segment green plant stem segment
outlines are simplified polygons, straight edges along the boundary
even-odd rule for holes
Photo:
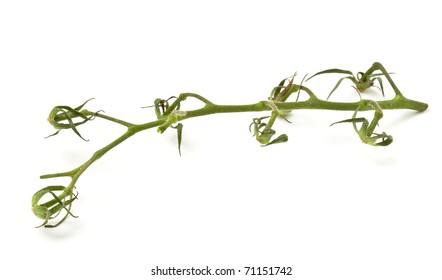
[[[359,94],[369,88],[374,86],[374,81],[379,82],[383,96],[384,89],[381,77],[385,77],[391,86],[395,94],[393,99],[376,101],[362,98],[357,102],[336,102],[328,101],[329,95],[326,100],[320,99],[308,88],[301,84],[294,84],[295,75],[290,78],[282,80],[271,92],[267,99],[253,104],[237,105],[218,105],[195,93],[183,93],[176,97],[171,97],[167,99],[156,99],[153,105],[157,119],[143,124],[134,124],[104,114],[100,111],[94,112],[83,108],[89,100],[74,108],[67,106],[56,106],[50,113],[48,120],[57,131],[50,136],[56,135],[62,130],[72,130],[76,135],[85,140],[78,130],[79,126],[98,118],[126,127],[126,131],[119,137],[106,146],[96,152],[85,162],[75,169],[65,172],[42,175],[40,179],[50,179],[68,176],[71,180],[67,186],[53,185],[47,186],[36,192],[32,198],[32,210],[37,217],[43,220],[42,226],[48,228],[57,226],[64,222],[69,216],[76,217],[71,211],[72,203],[77,200],[76,184],[81,175],[96,161],[108,152],[132,136],[142,131],[154,128],[161,134],[171,127],[177,130],[178,148],[181,155],[181,147],[183,126],[181,122],[187,119],[214,114],[250,112],[270,112],[270,115],[254,118],[249,128],[261,145],[266,146],[288,141],[288,137],[285,133],[275,137],[276,131],[272,128],[278,118],[286,120],[284,116],[294,110],[318,109],[325,110],[354,111],[352,118],[331,124],[352,123],[353,128],[362,142],[374,146],[387,146],[393,142],[393,137],[383,132],[374,132],[383,116],[383,110],[406,109],[422,112],[429,106],[425,103],[406,98],[399,90],[389,74],[381,64],[376,62],[365,73],[360,71],[356,77],[350,71],[335,68],[318,72],[307,80],[322,74],[347,74],[351,75],[340,79],[332,92],[334,92],[344,78],[351,80]],[[180,109],[181,105],[187,98],[193,98],[201,101],[203,105],[199,109],[184,111]],[[374,118],[370,121],[356,115],[361,111],[374,111]],[[303,92],[309,96],[305,101],[298,101],[299,95]],[[298,93],[295,101],[286,101],[294,93]]]

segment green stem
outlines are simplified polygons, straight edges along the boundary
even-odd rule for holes
[[[333,102],[320,99],[309,89],[301,85],[293,84],[293,77],[289,83],[276,97],[272,95],[282,88],[273,91],[270,99],[251,104],[237,105],[221,105],[215,104],[200,95],[193,93],[181,93],[169,107],[168,101],[174,97],[165,100],[156,98],[154,106],[157,120],[141,124],[134,124],[101,113],[81,109],[89,100],[74,109],[67,106],[56,106],[50,113],[49,120],[56,129],[71,129],[83,139],[76,127],[96,118],[101,118],[124,126],[128,129],[119,137],[93,154],[86,162],[71,171],[42,175],[41,179],[64,177],[71,177],[71,182],[67,187],[61,186],[49,186],[37,192],[33,197],[33,211],[39,217],[46,221],[42,224],[46,227],[56,227],[70,215],[76,217],[70,212],[71,204],[76,198],[75,185],[80,177],[92,164],[118,145],[139,132],[156,127],[158,132],[162,133],[170,126],[187,119],[214,114],[271,111],[271,115],[263,130],[264,123],[260,121],[269,117],[254,119],[255,133],[259,142],[265,146],[276,143],[286,142],[288,138],[284,133],[272,141],[271,140],[275,133],[272,127],[279,116],[291,111],[308,109],[321,110],[354,111],[353,118],[337,123],[351,122],[362,140],[368,144],[385,146],[392,142],[392,137],[384,133],[380,134],[374,133],[377,123],[383,117],[382,109],[409,109],[421,112],[427,110],[428,104],[405,98],[394,83],[389,74],[380,63],[375,62],[369,70],[361,76],[361,80],[365,81],[378,69],[389,81],[396,94],[392,100],[377,101],[363,100],[356,102]],[[184,111],[180,110],[181,103],[188,98],[193,98],[202,102],[203,106],[194,110]],[[370,123],[364,118],[356,118],[357,111],[367,111],[375,110],[374,120]],[[57,217],[63,209],[67,211],[66,216],[54,225],[47,225],[48,221]],[[51,194],[54,198],[42,204],[38,203],[46,194]],[[298,101],[300,91],[307,93],[309,97],[306,101]],[[287,98],[295,92],[299,92],[295,102],[286,102]],[[182,125],[179,123],[178,138],[178,147],[180,147]],[[356,123],[362,122],[361,131],[357,130]],[[338,70],[332,69],[315,74],[314,76],[319,74]],[[284,81],[280,83],[280,87],[284,85]],[[63,191],[60,195],[56,195],[59,191]],[[76,117],[79,121],[73,122]]]
[[[37,196],[33,211],[41,218],[46,220],[43,225],[49,227],[56,226],[63,222],[69,214],[73,216],[70,212],[71,203],[75,200],[74,189],[79,177],[96,161],[108,152],[132,136],[139,132],[156,127],[159,132],[163,132],[170,126],[182,120],[214,114],[230,113],[272,111],[272,114],[266,126],[265,130],[270,131],[273,124],[281,112],[286,112],[294,110],[309,109],[352,111],[361,110],[359,111],[375,110],[375,121],[368,129],[370,131],[374,130],[377,120],[382,117],[382,113],[381,109],[409,109],[419,111],[424,111],[428,106],[427,104],[405,98],[402,94],[398,94],[391,100],[375,102],[376,106],[360,106],[361,102],[353,102],[349,103],[339,102],[332,102],[319,99],[307,88],[296,85],[292,85],[288,93],[288,95],[300,89],[306,92],[310,96],[306,101],[290,102],[261,101],[253,104],[237,105],[218,105],[213,103],[198,94],[188,93],[181,94],[159,119],[154,121],[142,124],[134,124],[99,113],[86,110],[81,111],[82,117],[95,117],[107,120],[127,127],[127,130],[119,137],[104,147],[94,153],[88,160],[78,167],[70,171],[43,175],[39,178],[44,179],[62,177],[71,177],[71,182],[66,188],[62,187],[63,191],[59,196],[45,203],[37,205],[42,196]],[[204,106],[198,109],[187,111],[179,111],[180,105],[188,96],[199,100],[203,102]],[[55,218],[62,209],[67,209],[68,213],[60,222],[54,225],[47,225],[48,220]],[[267,135],[265,139],[257,139],[263,144],[269,144],[270,138],[274,135],[274,130],[271,135]],[[287,137],[286,134],[284,140],[274,140],[285,142]]]
[[[111,143],[94,153],[92,157],[82,165],[76,169],[72,179],[75,183],[80,175],[95,161],[100,158],[109,151],[130,137],[139,132],[162,125],[167,122],[167,118],[165,118],[151,122],[136,125],[121,121],[117,119],[106,116],[105,119],[129,126],[125,133]],[[238,105],[218,105],[210,102],[206,102],[204,107],[195,110],[187,111],[182,116],[178,115],[174,117],[179,121],[191,118],[214,114],[225,113],[254,112],[273,110],[267,105],[268,101],[262,101],[254,104]],[[346,102],[332,102],[314,98],[307,99],[309,100],[298,102],[274,102],[275,106],[280,110],[316,109],[350,111],[355,111],[359,106],[361,102],[344,103]],[[394,99],[385,101],[378,101],[377,103],[381,109],[409,109],[419,111],[424,111],[429,105],[418,101],[410,100],[398,95]],[[69,172],[42,176],[42,178],[48,178],[66,176]],[[359,109],[360,111],[373,110],[371,106],[365,106]],[[85,115],[92,115],[96,113],[84,110]],[[194,95],[186,94],[186,97],[190,96],[194,97]],[[96,116],[104,118],[102,114]],[[63,174],[58,176],[56,174]]]
[[[189,97],[192,97],[201,101],[205,104],[208,105],[213,105],[213,103],[207,99],[202,96],[198,94],[192,93],[181,93],[177,99],[173,102],[164,114],[165,115],[170,115],[174,110],[178,108],[182,101],[186,100],[188,96]]]
[[[354,111],[359,107],[359,102],[352,102],[348,103],[344,102],[331,102],[315,98],[311,98],[305,101],[295,102],[276,102],[274,103],[279,110],[287,111],[305,109],[337,110],[340,111]],[[240,105],[217,105],[215,104],[207,105],[199,109],[186,112],[185,116],[180,117],[180,120],[212,114],[225,113],[253,112],[268,111],[272,109],[266,105],[266,101],[262,101],[254,104]],[[391,100],[381,101],[377,102],[381,109],[406,109],[415,110],[421,112],[427,110],[428,104],[408,99],[400,96],[397,96]],[[361,111],[372,110],[369,107],[361,109]]]
[[[57,173],[41,175],[40,178],[41,179],[45,179],[61,177],[71,177],[75,174],[75,170],[73,170],[73,171]]]
[[[382,64],[378,62],[375,62],[363,75],[361,78],[361,80],[367,79],[374,71],[379,70],[380,70],[387,79],[390,84],[395,92],[396,96],[404,97],[403,96],[403,95],[398,88],[392,79],[390,75],[386,70]]]
[[[134,124],[118,119],[112,117],[99,113],[92,112],[88,110],[83,110],[80,112],[84,115],[89,116],[94,116],[103,119],[108,120],[115,123],[128,127],[128,128],[134,126]]]
[[[109,144],[101,149],[95,152],[90,159],[80,166],[76,168],[72,177],[71,185],[73,186],[84,171],[94,162],[99,159],[109,151],[117,146],[121,143],[135,134],[141,131],[151,128],[156,127],[163,123],[166,120],[159,120],[140,125],[131,125],[125,133]],[[89,113],[93,114],[92,112]]]

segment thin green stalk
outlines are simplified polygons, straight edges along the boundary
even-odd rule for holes
[[[83,110],[82,113],[85,115],[90,116],[94,116],[98,118],[104,119],[127,127],[131,127],[135,125],[134,124],[118,119],[112,117],[99,113],[94,113],[87,110]]]

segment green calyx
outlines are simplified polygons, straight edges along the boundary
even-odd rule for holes
[[[353,83],[353,87],[356,89],[359,94],[364,92],[368,89],[372,87],[377,87],[374,82],[378,82],[379,88],[382,92],[382,96],[385,96],[383,84],[381,76],[388,75],[388,78],[391,73],[383,73],[383,68],[377,67],[372,71],[362,72],[358,72],[356,76],[350,71],[336,68],[328,69],[317,73],[308,78],[307,81],[311,79],[316,76],[324,74],[345,74],[349,75],[339,79],[332,90],[327,97],[326,100],[328,100],[336,89],[338,88],[343,80],[349,80]],[[381,73],[373,73],[377,70],[381,70]]]
[[[56,227],[61,223],[69,216],[75,217],[70,211],[72,203],[77,199],[77,194],[74,194],[74,187],[68,188],[61,186],[48,186],[38,191],[33,195],[32,200],[32,211],[36,216],[44,221],[39,227]],[[65,216],[56,224],[52,225],[48,224],[50,220],[57,218],[63,210],[66,212]],[[49,196],[50,199],[45,202],[41,203],[41,201],[45,196]]]
[[[56,136],[61,130],[68,129],[72,129],[77,136],[86,141],[77,129],[77,127],[85,123],[94,119],[94,118],[99,112],[92,115],[86,115],[87,110],[81,111],[84,106],[94,98],[91,98],[83,103],[83,104],[74,108],[67,106],[57,106],[52,109],[49,115],[48,119],[49,123],[58,131],[46,137]]]

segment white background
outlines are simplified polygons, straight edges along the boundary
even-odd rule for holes
[[[231,268],[240,269],[245,266],[293,266],[293,277],[268,277],[272,279],[442,279],[442,193],[440,181],[440,67],[440,14],[434,1],[223,1],[0,1],[0,79],[2,131],[0,279],[189,279],[193,277],[154,277],[149,274],[155,266]],[[41,222],[32,214],[30,201],[33,193],[44,186],[68,183],[60,180],[39,180],[41,174],[71,170],[87,160],[93,152],[117,137],[124,130],[99,119],[79,128],[88,142],[84,142],[69,131],[62,131],[57,137],[42,139],[54,131],[45,120],[52,107],[58,105],[76,106],[94,96],[87,108],[139,123],[155,120],[152,109],[139,109],[159,97],[166,98],[184,92],[196,92],[218,104],[245,104],[265,100],[278,82],[298,71],[298,84],[303,75],[334,67],[364,72],[375,61],[382,62],[406,97],[430,103],[429,111],[419,114],[409,111],[386,111],[378,130],[393,134],[395,141],[391,146],[379,148],[363,145],[348,123],[329,127],[332,122],[351,117],[352,112],[298,111],[289,116],[292,123],[277,122],[276,132],[289,134],[289,143],[262,148],[247,130],[252,118],[266,115],[259,113],[208,116],[184,122],[182,157],[178,155],[174,130],[161,135],[152,130],[136,135],[95,163],[78,181],[79,200],[74,204],[73,213],[80,216],[55,229],[34,229]],[[306,85],[324,99],[340,75],[316,78]],[[331,99],[359,98],[346,80]],[[378,90],[371,90],[365,98],[382,98]],[[263,278],[256,276],[215,277],[215,279]],[[386,85],[386,91],[391,97],[392,89]]]

